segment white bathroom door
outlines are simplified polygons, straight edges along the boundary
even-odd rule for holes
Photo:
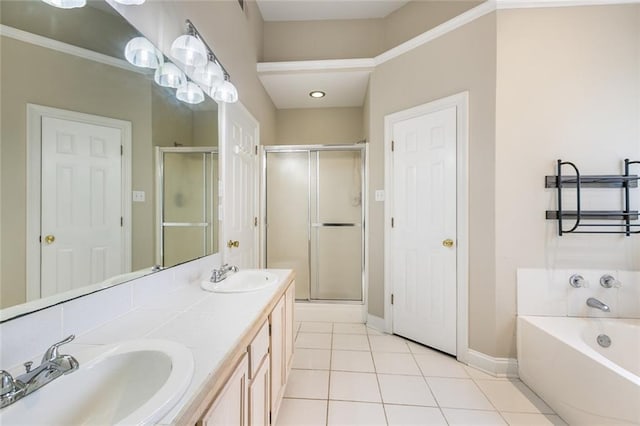
[[[41,221],[41,296],[43,297],[101,281],[124,272],[123,249],[121,159],[122,129],[42,116]]]
[[[233,104],[223,104],[223,125],[222,137],[224,145],[223,164],[224,169],[223,176],[224,190],[222,196],[223,213],[222,224],[223,230],[224,262],[243,268],[258,268],[257,215],[257,148],[259,144],[259,124],[251,114],[238,102]]]
[[[392,196],[393,224],[391,230],[392,246],[393,329],[394,333],[454,355],[456,351],[457,325],[456,250],[456,107],[450,107],[394,123],[393,128],[392,177],[393,181]]]

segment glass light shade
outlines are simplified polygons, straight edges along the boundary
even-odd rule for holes
[[[192,82],[186,82],[177,89],[176,95],[177,99],[186,103],[192,104],[196,104],[200,103],[204,101],[204,93],[200,87],[196,84]]]
[[[208,52],[206,47],[201,40],[191,35],[181,35],[172,43],[171,50],[171,55],[178,61],[186,66],[199,67],[204,66],[208,61]]]
[[[161,86],[165,87],[176,88],[182,85],[186,82],[186,77],[183,71],[179,69],[176,65],[170,62],[167,62],[162,64],[156,69],[154,77],[155,82]]]
[[[41,0],[44,2],[52,6],[59,8],[67,9],[84,7],[86,4],[86,0]]]
[[[211,91],[211,95],[215,101],[220,102],[231,103],[235,103],[238,99],[238,94],[237,90],[233,84],[229,81],[225,81]]]
[[[219,85],[224,81],[224,75],[223,71],[221,67],[217,62],[213,61],[209,61],[204,67],[199,67],[194,70],[192,77],[194,81],[204,86],[210,90]]]
[[[146,1],[144,0],[115,0],[117,3],[125,5],[140,5],[144,3]]]
[[[125,58],[132,64],[139,67],[150,68],[154,69],[163,63],[163,56],[160,52],[150,41],[143,37],[137,37],[130,40],[125,47]]]

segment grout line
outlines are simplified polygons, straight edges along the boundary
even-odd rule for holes
[[[373,365],[374,370],[379,393],[384,415],[385,417],[385,421],[388,426],[389,423],[388,416],[386,411],[386,407],[385,405],[378,374],[376,365],[375,361],[373,357],[373,353],[369,334],[367,330],[367,341],[369,345],[369,354],[370,354]]]
[[[424,382],[436,405],[442,417],[447,425],[450,424],[442,409],[442,408],[433,391],[430,386],[424,373],[420,367],[420,364],[417,362],[416,355],[411,349],[410,345],[409,347],[410,353],[420,372]]]
[[[327,393],[326,408],[326,412],[325,425],[328,426],[329,418],[329,402],[331,387],[331,375],[332,371],[331,369],[332,365],[333,351],[333,323],[331,323],[331,342],[329,350],[329,360],[328,383]]]

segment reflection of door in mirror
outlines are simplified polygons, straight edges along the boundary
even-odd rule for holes
[[[30,130],[28,141],[29,158],[27,170],[29,184],[27,192],[27,250],[27,299],[31,300],[56,294],[90,284],[99,283],[110,277],[131,271],[131,240],[130,199],[125,195],[130,184],[131,123],[127,121],[28,104],[28,126]]]
[[[217,163],[218,155],[217,148],[212,147],[206,148],[185,147],[165,148],[157,147],[157,201],[158,222],[157,238],[158,242],[156,255],[158,264],[164,267],[172,266],[199,257],[217,252],[218,243],[217,239],[218,178]]]

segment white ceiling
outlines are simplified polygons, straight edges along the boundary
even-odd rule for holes
[[[408,3],[410,0],[256,0],[264,21],[297,21],[320,20],[361,19],[382,18]]]
[[[320,61],[315,64],[322,63],[321,67],[315,67],[313,61],[306,62],[302,67],[290,67],[288,63],[263,63],[258,65],[258,76],[277,109],[302,108],[347,107],[359,107],[363,105],[370,74],[374,65],[366,60],[338,60],[336,61]],[[325,92],[326,96],[318,99],[309,97],[309,92],[319,90]]]

